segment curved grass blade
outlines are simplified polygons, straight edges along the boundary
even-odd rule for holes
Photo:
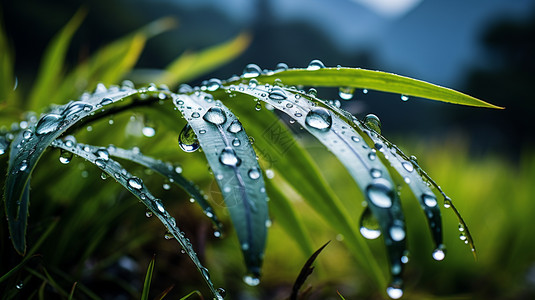
[[[57,138],[68,129],[79,121],[93,113],[106,109],[108,105],[121,100],[137,93],[138,91],[127,87],[107,90],[102,84],[91,96],[87,95],[79,101],[75,101],[65,105],[55,107],[48,113],[43,115],[36,124],[30,124],[29,128],[19,133],[19,138],[12,144],[10,154],[10,162],[8,168],[8,175],[6,178],[4,198],[6,210],[6,216],[13,221],[17,221],[20,217],[25,218],[25,213],[20,213],[23,204],[28,202],[23,201],[23,195],[32,172],[35,166],[46,148]],[[24,254],[25,250],[25,244],[14,245],[20,254]]]
[[[166,68],[166,72],[155,81],[172,87],[179,83],[188,81],[217,68],[223,64],[232,60],[242,53],[249,46],[251,39],[250,33],[242,33],[231,40],[219,45],[214,46],[199,52],[186,52],[174,61]]]
[[[183,189],[200,205],[206,215],[211,219],[217,230],[221,231],[223,226],[216,215],[213,209],[197,186],[192,182],[188,180],[181,174],[182,170],[177,167],[174,167],[171,163],[167,163],[142,154],[138,151],[123,149],[111,145],[103,150],[108,152],[110,156],[127,160],[139,164],[152,170],[158,173]]]
[[[390,73],[369,70],[357,68],[351,68],[342,67],[338,68],[322,68],[317,70],[297,69],[291,69],[278,72],[272,72],[267,75],[261,75],[256,78],[259,82],[273,84],[275,79],[279,79],[286,85],[303,85],[308,86],[347,87],[371,89],[399,94],[424,98],[457,104],[480,107],[502,109],[504,108],[486,102],[454,90],[411,78]]]
[[[39,69],[39,73],[29,98],[29,109],[37,109],[49,104],[50,99],[63,77],[64,60],[72,37],[84,19],[86,14],[86,10],[80,9],[54,38],[45,51],[42,63]]]
[[[143,286],[142,294],[140,299],[143,300],[148,300],[150,288],[154,266],[155,260],[155,256],[153,256],[148,266]]]
[[[216,299],[223,299],[216,290],[211,282],[208,269],[202,266],[190,242],[177,225],[175,219],[167,212],[160,199],[155,198],[144,185],[142,180],[132,175],[117,162],[99,152],[101,148],[89,145],[70,143],[67,141],[55,140],[52,144],[52,146],[68,151],[94,164],[124,187],[135,196],[162,222],[169,232],[179,243],[188,255],[197,268]]]
[[[387,169],[377,157],[376,150],[368,147],[359,134],[347,123],[327,109],[318,106],[299,93],[289,90],[284,90],[277,86],[261,85],[254,87],[240,85],[237,90],[252,95],[258,99],[268,103],[275,108],[291,117],[329,149],[347,169],[364,194],[370,210],[378,221],[385,243],[390,261],[391,268],[390,272],[394,278],[392,285],[399,286],[401,281],[400,277],[403,267],[402,258],[406,249],[406,232],[404,218],[401,208],[401,203]]]
[[[290,300],[296,300],[298,296],[299,290],[302,286],[307,278],[311,275],[314,269],[312,265],[316,259],[317,257],[321,252],[330,242],[331,241],[328,241],[311,255],[302,268],[293,286],[291,295],[290,296]]]
[[[214,174],[236,230],[249,274],[245,278],[246,283],[253,285],[258,284],[264,253],[267,231],[266,225],[269,221],[267,202],[267,197],[261,170],[256,159],[256,155],[241,124],[231,111],[219,102],[214,100],[206,94],[198,93],[194,95],[177,95],[174,99],[174,103],[188,122],[185,131],[194,130],[189,134],[181,134],[181,138],[195,134]]]

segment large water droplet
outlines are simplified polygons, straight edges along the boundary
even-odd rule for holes
[[[403,161],[405,162],[402,162],[402,166],[405,167],[403,168],[409,172],[412,172],[414,170],[414,166],[412,165],[413,164],[407,161]]]
[[[65,115],[64,116],[68,117],[78,113],[82,111],[90,111],[93,107],[90,105],[84,102],[80,101],[73,101],[75,102],[71,102],[65,109],[63,113]]]
[[[389,181],[385,179],[381,178],[375,178],[372,182],[366,189],[368,197],[371,203],[378,207],[384,208],[388,208],[392,206],[392,200],[394,196],[393,188]]]
[[[108,150],[104,148],[99,148],[95,153],[96,157],[101,159],[105,161],[108,161],[110,156]]]
[[[322,68],[325,68],[325,65],[319,60],[315,59],[310,62],[307,68],[307,70],[318,70]]]
[[[210,107],[203,117],[204,120],[215,125],[220,125],[226,122],[227,118],[225,113],[221,108],[217,107]]]
[[[236,133],[240,132],[243,128],[239,120],[233,120],[229,126],[227,130],[232,133]]]
[[[277,64],[274,71],[276,72],[283,71],[288,69],[288,65],[286,63],[282,63],[282,62]]]
[[[63,164],[69,164],[72,159],[73,155],[74,154],[66,150],[62,149],[60,151],[60,156],[59,161]]]
[[[373,167],[370,171],[370,175],[374,178],[378,178],[381,177],[382,173],[382,171],[374,168]]]
[[[332,118],[330,113],[327,109],[320,107],[314,107],[307,113],[305,121],[306,125],[315,129],[322,131],[327,131],[331,128],[332,124]]]
[[[260,282],[260,280],[258,276],[254,275],[247,275],[243,277],[244,284],[245,283],[250,286],[257,286]]]
[[[346,100],[350,100],[353,98],[354,92],[354,88],[350,87],[340,87],[339,90],[339,95],[341,99]]]
[[[435,196],[434,195],[424,194],[422,195],[422,199],[425,205],[429,207],[433,207],[437,206],[437,200]]]
[[[105,106],[113,103],[113,100],[110,98],[104,98],[100,101],[99,105],[101,106]]]
[[[252,179],[255,180],[259,178],[260,176],[260,170],[259,172],[258,168],[254,167],[255,168],[251,168],[248,172],[248,176]]]
[[[209,91],[215,91],[221,87],[221,80],[220,80],[216,78],[213,78],[209,80],[206,86],[206,89]]]
[[[182,150],[186,152],[193,152],[197,150],[200,146],[199,142],[195,133],[189,124],[186,124],[182,130],[181,131],[178,138],[179,145]]]
[[[225,147],[222,151],[219,157],[219,160],[221,164],[232,167],[237,167],[241,164],[241,160],[236,154],[234,150],[230,147]]]
[[[36,134],[40,135],[42,134],[46,134],[57,130],[59,126],[62,119],[62,116],[61,116],[57,114],[47,114],[40,118],[40,119],[36,127]]]
[[[379,134],[381,134],[381,123],[379,119],[376,115],[372,114],[368,114],[365,118],[364,122],[367,127],[372,130]]]
[[[32,135],[32,134],[31,130],[25,130],[23,133],[23,138],[25,139],[29,139]]]
[[[152,137],[154,136],[156,132],[154,128],[149,126],[146,126],[142,128],[142,134],[146,137]]]
[[[254,64],[249,64],[244,68],[242,76],[245,78],[251,78],[259,76],[261,73],[261,69],[258,65]]]
[[[20,171],[24,171],[28,168],[28,164],[27,160],[22,160],[21,165],[20,163],[19,169]]]
[[[368,207],[366,207],[366,208],[361,216],[360,221],[360,231],[361,235],[367,239],[374,239],[378,238],[381,234],[381,233],[378,220],[376,218]]]
[[[143,184],[142,180],[136,177],[131,177],[133,178],[129,178],[127,182],[128,186],[132,188],[132,189],[139,190],[142,188]]]
[[[388,287],[387,287],[386,291],[388,295],[391,299],[398,299],[402,297],[403,295],[403,291],[401,287],[396,285],[392,285]]]
[[[274,86],[270,92],[268,96],[270,99],[275,100],[283,100],[287,99],[286,93],[285,92],[281,87],[275,86]]]
[[[405,239],[405,230],[400,226],[395,225],[390,228],[390,235],[393,241],[400,241],[404,239]]]
[[[434,259],[438,261],[442,261],[445,257],[445,246],[442,244],[441,244],[434,250],[432,254],[433,258]]]

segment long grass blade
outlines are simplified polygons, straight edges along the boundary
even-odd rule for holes
[[[151,283],[155,260],[155,256],[153,256],[148,266],[143,286],[142,294],[140,299],[143,300],[148,300],[149,298],[150,287]]]

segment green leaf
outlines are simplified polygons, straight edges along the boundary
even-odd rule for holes
[[[105,148],[111,156],[124,159],[141,165],[153,170],[169,180],[171,182],[181,187],[200,205],[204,212],[212,221],[218,230],[222,230],[223,225],[215,214],[214,209],[213,209],[197,186],[192,182],[188,180],[181,174],[182,170],[174,166],[170,163],[166,163],[162,161],[144,155],[138,151],[122,149],[114,146]]]
[[[233,39],[222,44],[214,46],[199,52],[185,52],[168,66],[165,73],[154,81],[165,84],[171,87],[179,83],[188,81],[196,78],[200,75],[207,73],[232,60],[242,53],[249,45],[251,40],[250,33],[242,33]]]
[[[175,219],[168,213],[160,199],[153,196],[143,183],[141,179],[132,175],[117,162],[113,160],[101,152],[101,148],[89,145],[81,144],[77,144],[67,141],[55,140],[52,144],[53,146],[70,152],[85,159],[98,167],[124,187],[137,198],[162,222],[169,232],[179,243],[195,265],[215,298],[219,296],[211,281],[208,269],[204,267],[199,260],[191,244],[177,225]]]
[[[62,80],[64,69],[64,60],[73,35],[80,25],[86,14],[86,10],[80,9],[63,28],[52,40],[45,51],[36,81],[29,98],[28,108],[35,110],[39,109],[50,103],[51,98]]]
[[[261,75],[256,78],[260,83],[274,83],[275,79],[280,79],[287,86],[295,85],[337,87],[347,87],[371,89],[387,92],[402,94],[402,95],[419,97],[446,102],[471,106],[483,107],[501,109],[503,108],[478,99],[451,89],[432,84],[427,82],[389,73],[356,68],[342,68],[324,68],[316,70],[298,69],[291,69],[274,73],[269,75]]]
[[[302,268],[293,286],[291,295],[290,296],[290,300],[297,300],[298,296],[299,290],[302,286],[307,278],[311,275],[314,269],[312,265],[316,259],[317,257],[321,252],[330,242],[330,241],[326,243],[312,254],[306,262]]]
[[[154,266],[155,260],[155,256],[153,256],[148,266],[143,286],[142,294],[140,299],[143,300],[148,300],[149,298],[149,294],[152,277]]]
[[[263,259],[267,232],[266,225],[269,221],[267,199],[262,172],[256,159],[256,155],[251,145],[244,129],[232,112],[218,101],[214,101],[209,94],[200,93],[197,95],[177,95],[174,102],[188,123],[180,137],[183,149],[191,150],[195,142],[195,134],[215,177],[229,212],[240,242],[246,265],[250,274],[254,277],[260,276],[260,270]],[[259,280],[253,279],[255,283]]]
[[[16,142],[12,143],[10,154],[10,162],[8,168],[8,175],[6,179],[4,197],[7,217],[10,221],[10,232],[14,234],[16,223],[17,237],[12,240],[16,250],[23,255],[25,251],[25,234],[27,211],[29,203],[29,196],[27,190],[30,176],[38,161],[47,147],[59,136],[72,126],[92,113],[99,111],[102,107],[121,100],[138,92],[137,90],[127,88],[120,90],[109,91],[102,85],[92,96],[86,95],[88,100],[72,102],[66,105],[53,108],[48,114],[43,115],[35,125],[30,122],[29,129],[19,132]]]

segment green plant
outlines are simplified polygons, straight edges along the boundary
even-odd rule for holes
[[[180,148],[189,153],[201,148],[211,169],[199,176],[215,178],[234,225],[248,272],[245,281],[250,285],[258,284],[264,252],[267,229],[271,223],[268,212],[268,194],[271,209],[290,236],[296,240],[304,253],[311,254],[312,247],[299,217],[292,208],[289,190],[297,192],[337,231],[341,233],[359,265],[371,275],[377,287],[388,286],[387,293],[392,299],[402,296],[401,275],[406,258],[406,228],[397,186],[407,186],[419,202],[428,221],[435,247],[434,258],[440,260],[444,258],[441,215],[435,191],[443,197],[445,206],[450,207],[458,218],[466,240],[475,256],[475,249],[468,228],[448,197],[420,167],[415,158],[406,156],[400,149],[381,136],[381,123],[375,115],[369,115],[361,121],[331,102],[320,99],[315,88],[304,91],[300,86],[321,86],[338,88],[342,98],[349,99],[356,88],[372,89],[466,105],[497,108],[490,104],[455,91],[420,81],[388,73],[343,67],[325,68],[319,60],[312,61],[306,69],[290,69],[284,64],[279,64],[274,71],[263,71],[254,64],[246,66],[243,74],[224,81],[212,79],[195,88],[183,84],[175,94],[165,85],[150,84],[136,89],[132,82],[126,80],[119,86],[113,84],[120,80],[134,64],[140,49],[131,54],[133,45],[151,35],[147,28],[99,53],[108,59],[94,59],[63,78],[57,62],[62,60],[70,37],[82,18],[82,12],[74,17],[51,46],[43,64],[42,73],[25,109],[43,109],[52,95],[60,103],[71,97],[54,91],[50,86],[61,86],[61,91],[74,92],[67,88],[78,79],[100,75],[99,68],[110,68],[101,75],[109,86],[99,82],[92,93],[83,93],[78,100],[50,107],[40,117],[29,112],[10,129],[4,129],[0,138],[0,154],[8,153],[9,159],[4,195],[5,209],[12,243],[19,254],[25,255],[31,173],[48,146],[60,149],[60,162],[68,164],[75,154],[101,169],[103,178],[111,177],[139,199],[147,208],[147,215],[156,215],[168,230],[166,237],[176,239],[197,267],[214,297],[221,298],[221,290],[216,289],[191,244],[159,198],[149,191],[147,183],[122,166],[138,164],[161,175],[185,190],[212,221],[217,235],[221,235],[222,227],[213,204],[194,183],[184,176],[178,162],[152,158],[158,151],[176,149],[167,142],[178,124],[183,128],[178,135]],[[360,230],[355,229],[349,213],[323,178],[311,156],[296,141],[296,135],[280,122],[277,113],[302,127],[332,152],[345,167],[362,192],[367,204],[360,220]],[[158,80],[172,86],[218,64],[215,57],[238,44],[246,44],[242,35],[227,47],[205,52],[194,59],[189,54],[178,58]],[[104,145],[108,128],[103,122],[112,116],[117,118],[114,128],[141,126],[146,136],[155,135],[153,120],[168,129],[158,129],[164,143],[156,147],[142,142],[138,144],[116,136],[112,145]],[[390,283],[376,261],[364,259],[356,254],[370,251],[359,235],[359,231],[366,238],[384,237],[390,268]],[[10,92],[12,84],[11,69],[6,68],[1,85],[6,94],[2,104],[6,116],[13,116],[17,96]],[[143,111],[143,122],[119,118],[137,111]],[[8,279],[17,270],[13,269],[1,278]],[[190,75],[177,76],[188,66]],[[264,176],[271,178],[276,173],[277,179],[264,181]],[[98,132],[81,132],[85,127]]]

